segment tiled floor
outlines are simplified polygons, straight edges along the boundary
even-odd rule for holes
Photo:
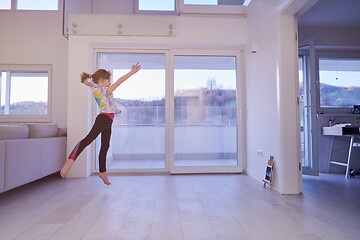
[[[63,179],[52,177],[14,190],[0,195],[0,240],[57,239],[70,240],[74,239],[113,240],[111,239],[134,240],[154,239],[159,240],[201,240],[235,240],[240,239],[279,240],[322,239],[331,240],[360,239],[360,178],[345,179],[343,175],[321,175],[321,177],[304,177],[304,190],[302,195],[282,195],[269,189],[264,189],[261,183],[243,174],[216,174],[212,175],[167,175],[145,176],[111,176],[112,186],[105,186],[96,175],[86,179]]]

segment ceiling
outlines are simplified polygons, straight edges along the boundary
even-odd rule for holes
[[[329,26],[346,27],[344,26],[354,27],[358,26],[360,32],[360,0],[319,0],[315,5],[298,18],[298,22],[299,26],[319,26],[323,27],[325,26]]]

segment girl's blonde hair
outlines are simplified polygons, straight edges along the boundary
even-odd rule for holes
[[[91,74],[83,72],[81,75],[81,82],[84,83],[88,78],[92,79],[92,81],[96,84],[98,84],[100,79],[102,78],[105,79],[110,79],[111,74],[110,72],[105,70],[106,69],[100,69],[95,72],[96,73]]]

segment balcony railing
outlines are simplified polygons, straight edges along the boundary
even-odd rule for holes
[[[218,106],[190,106],[182,107],[174,107],[174,125],[179,126],[236,126],[236,107]],[[114,120],[113,126],[154,126],[165,125],[165,106],[120,106],[122,113],[116,116]]]

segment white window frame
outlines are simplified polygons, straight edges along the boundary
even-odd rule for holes
[[[166,95],[165,113],[166,123],[165,138],[166,142],[165,157],[165,169],[108,169],[107,171],[111,173],[147,172],[157,172],[184,173],[236,173],[243,172],[245,157],[245,123],[244,119],[245,109],[245,98],[244,75],[243,54],[241,50],[205,49],[200,50],[196,49],[179,49],[171,47],[158,48],[139,46],[132,46],[128,48],[104,47],[94,47],[92,54],[93,58],[92,65],[92,69],[97,69],[97,54],[100,52],[115,52],[138,53],[164,53],[166,56],[166,78],[165,87]],[[237,132],[238,140],[237,144],[238,158],[238,166],[205,166],[207,167],[191,166],[180,167],[174,165],[174,110],[173,106],[174,92],[174,56],[178,55],[197,56],[236,56],[237,86]],[[94,173],[99,172],[96,168],[96,151],[94,145],[88,155],[91,160],[91,171]],[[90,99],[93,119],[94,119],[97,113],[95,101]],[[90,94],[89,98],[93,98]]]
[[[237,50],[227,50],[205,49],[201,50],[179,49],[170,49],[170,60],[169,68],[171,76],[170,75],[171,80],[169,86],[168,97],[172,100],[168,101],[168,105],[166,111],[170,119],[169,129],[170,148],[169,153],[170,169],[170,173],[216,173],[220,172],[225,173],[239,173],[243,172],[244,161],[245,157],[245,123],[244,119],[245,107],[245,94],[243,70],[244,69],[242,56],[242,52]],[[236,83],[237,95],[237,154],[238,152],[237,166],[185,166],[175,166],[174,145],[174,107],[173,109],[174,104],[173,100],[174,99],[174,60],[175,56],[232,56],[236,57],[236,75],[237,81]]]
[[[52,97],[52,65],[0,65],[0,71],[6,71],[15,72],[19,71],[28,72],[48,72],[48,88],[47,111],[47,115],[0,115],[0,123],[25,122],[51,122],[52,111],[51,107],[53,102],[51,101]],[[10,87],[7,91],[8,95],[10,91]]]
[[[161,54],[165,54],[165,69],[166,79],[169,79],[169,58],[170,50],[167,48],[143,48],[139,47],[123,48],[112,48],[98,47],[100,48],[93,47],[93,68],[94,70],[98,68],[98,53],[140,53]],[[169,159],[168,152],[168,145],[165,148],[165,168],[161,169],[148,169],[144,168],[140,169],[107,169],[107,172],[112,173],[130,173],[128,172],[137,173],[155,173],[165,173],[170,171],[169,161],[166,159]],[[98,156],[97,155],[96,148],[100,148],[100,139],[98,138],[95,145],[91,150],[91,169],[92,173],[98,173],[100,169],[96,169],[97,167]],[[92,112],[92,119],[94,119],[98,113],[98,108],[96,104],[93,100],[93,96],[89,95]],[[165,122],[169,121],[169,114],[170,103],[167,102],[165,108]],[[169,126],[165,124],[166,131],[165,136],[165,142],[169,145],[168,131],[169,133]],[[169,83],[165,79],[165,95],[169,95]]]
[[[58,4],[57,10],[38,10],[28,9],[30,10],[24,9],[18,9],[18,3],[17,5],[18,0],[10,0],[11,2],[11,8],[9,9],[0,9],[0,11],[60,11],[61,7],[60,4],[60,0],[57,0],[57,6]]]

